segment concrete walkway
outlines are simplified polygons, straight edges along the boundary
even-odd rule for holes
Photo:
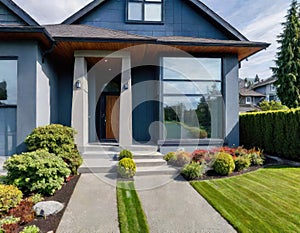
[[[213,233],[225,233],[236,232],[232,226],[215,210],[208,204],[206,200],[195,191],[189,183],[179,176],[177,179],[159,187],[153,189],[145,190],[144,189],[146,183],[150,183],[156,180],[156,183],[163,183],[162,178],[158,176],[154,177],[148,176],[143,177],[135,177],[135,185],[138,192],[144,210],[147,217],[150,230],[150,232],[159,233],[202,233],[206,232]]]
[[[116,188],[115,186],[105,182],[102,178],[97,175],[91,174],[82,174],[78,182],[58,228],[56,232],[59,233],[118,233],[119,231],[117,207],[116,192]],[[113,176],[111,180],[116,180]]]
[[[174,176],[169,175],[162,175],[158,176],[135,176],[135,185],[141,200],[142,205],[148,220],[150,232],[157,233],[199,233],[207,232],[214,233],[229,233],[235,231],[190,185],[179,176],[174,181]],[[117,208],[116,193],[116,174],[82,174],[79,180],[56,233],[117,233],[119,232]]]

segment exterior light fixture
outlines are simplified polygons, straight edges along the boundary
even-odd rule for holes
[[[75,85],[76,89],[80,89],[81,88],[81,84],[80,80],[77,80],[75,83]]]
[[[126,90],[129,88],[128,83],[125,83],[123,87],[125,91]]]

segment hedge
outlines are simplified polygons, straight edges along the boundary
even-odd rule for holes
[[[250,113],[240,114],[240,143],[246,147],[250,148],[253,147],[258,147],[262,149],[268,154],[277,155],[281,157],[296,160],[300,160],[300,108],[295,109],[276,111],[271,111]]]

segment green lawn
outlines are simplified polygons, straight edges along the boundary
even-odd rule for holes
[[[239,176],[215,180],[203,181],[194,181],[190,184],[217,210],[240,232],[300,232],[300,168],[275,167],[262,169],[257,171]]]
[[[117,182],[117,194],[118,212],[120,231],[122,233],[130,233],[134,232],[136,233],[140,232],[141,233],[145,233],[149,232],[149,229],[145,214],[144,214],[137,192],[135,191],[134,182]]]

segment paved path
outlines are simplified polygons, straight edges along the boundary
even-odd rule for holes
[[[169,182],[169,183],[153,189],[143,190],[146,183],[154,182],[155,179],[157,184],[164,182],[160,182],[161,177],[154,177],[149,176],[145,177],[135,177],[135,186],[138,191],[143,208],[147,217],[150,229],[150,232],[157,233],[224,233],[236,232],[232,226],[217,212],[208,204],[206,200],[193,189],[188,182],[184,181],[180,176],[174,181]]]
[[[206,232],[213,233],[229,233],[235,231],[187,182],[180,178],[176,180],[171,176],[162,176],[145,176],[135,177],[135,185],[140,197],[142,205],[148,219],[150,232],[157,233],[202,233]],[[82,174],[79,180],[56,233],[112,233],[119,233],[116,197],[116,177],[112,174]]]
[[[0,156],[0,177],[2,175],[6,175],[6,171],[3,169],[3,165],[6,160],[8,157],[2,156]]]
[[[116,190],[115,186],[103,181],[102,177],[92,174],[82,174],[78,182],[58,228],[56,232],[61,233],[119,233],[116,194]],[[114,180],[113,176],[111,180]]]

